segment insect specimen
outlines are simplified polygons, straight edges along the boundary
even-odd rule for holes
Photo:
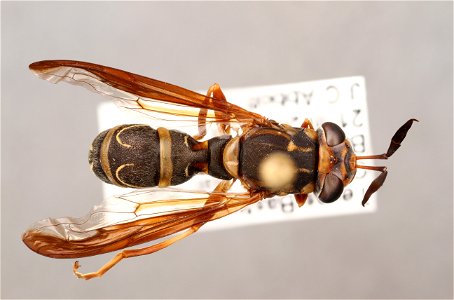
[[[206,223],[226,216],[262,199],[278,195],[293,194],[299,206],[304,204],[309,193],[315,193],[321,202],[330,203],[339,198],[345,188],[353,179],[358,168],[382,172],[366,190],[362,204],[366,203],[371,195],[381,187],[387,175],[386,167],[360,165],[358,161],[364,159],[388,159],[399,147],[415,119],[410,119],[396,132],[386,153],[380,155],[356,156],[341,127],[328,121],[316,130],[308,119],[299,127],[282,124],[228,102],[218,84],[212,85],[204,95],[170,84],[112,68],[85,62],[57,60],[36,62],[30,65],[30,69],[40,77],[55,83],[62,81],[82,86],[116,100],[119,106],[159,120],[183,120],[196,126],[198,133],[194,136],[164,127],[154,128],[141,124],[120,125],[102,132],[94,139],[89,154],[89,162],[95,174],[106,183],[136,189],[132,192],[106,199],[101,205],[97,206],[84,218],[49,218],[36,223],[23,234],[23,241],[28,247],[39,254],[55,258],[78,258],[110,252],[165,238],[164,240],[143,248],[123,250],[96,272],[80,273],[78,261],[74,263],[73,272],[80,278],[88,279],[101,276],[122,259],[156,252],[194,233]],[[213,191],[190,191],[172,187],[187,181],[197,173],[205,173],[221,180]],[[216,125],[220,134],[206,140],[208,125]],[[245,187],[245,192],[233,192],[231,188],[236,179]]]

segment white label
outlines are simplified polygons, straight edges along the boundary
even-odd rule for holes
[[[356,153],[360,155],[372,153],[366,97],[365,79],[360,76],[268,86],[227,89],[223,91],[229,101],[249,110],[256,112],[276,121],[299,128],[307,117],[316,128],[326,121],[333,122],[341,126],[352,144]],[[215,221],[211,222],[203,227],[208,230],[281,221],[292,221],[311,218],[360,213],[368,213],[376,210],[376,194],[372,195],[366,207],[362,207],[361,202],[365,192],[376,174],[358,169],[355,178],[352,183],[345,188],[341,197],[332,204],[323,204],[313,194],[309,195],[305,205],[299,208],[294,199],[293,195],[265,199],[238,212]],[[120,110],[111,102],[99,104],[98,113],[100,130],[104,130],[120,124],[137,123],[146,123],[154,127],[160,126],[136,115],[127,114]],[[220,180],[206,175],[197,175],[179,188],[212,190]],[[104,197],[125,193],[126,189],[103,183]],[[196,128],[192,128],[185,131],[190,134],[197,132]],[[241,189],[238,181],[232,189]]]

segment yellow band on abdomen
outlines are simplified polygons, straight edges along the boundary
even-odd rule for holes
[[[169,130],[160,126],[157,130],[158,132],[160,144],[160,177],[158,187],[166,187],[170,185],[173,172],[173,168],[171,154],[171,138]]]

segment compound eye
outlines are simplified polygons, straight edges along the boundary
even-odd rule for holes
[[[338,199],[341,195],[343,191],[343,186],[344,188],[343,182],[336,176],[332,174],[328,174],[325,178],[323,187],[321,192],[318,197],[321,201],[325,203],[329,203],[333,202]]]
[[[343,131],[337,124],[329,122],[327,122],[322,124],[322,127],[324,130],[327,143],[330,147],[332,147],[344,142],[345,138],[345,134]]]

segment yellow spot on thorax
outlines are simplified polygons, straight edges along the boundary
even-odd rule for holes
[[[304,147],[298,146],[293,143],[293,141],[290,141],[287,147],[287,150],[290,152],[294,151],[305,152],[311,152],[312,150],[312,148],[310,147]]]

